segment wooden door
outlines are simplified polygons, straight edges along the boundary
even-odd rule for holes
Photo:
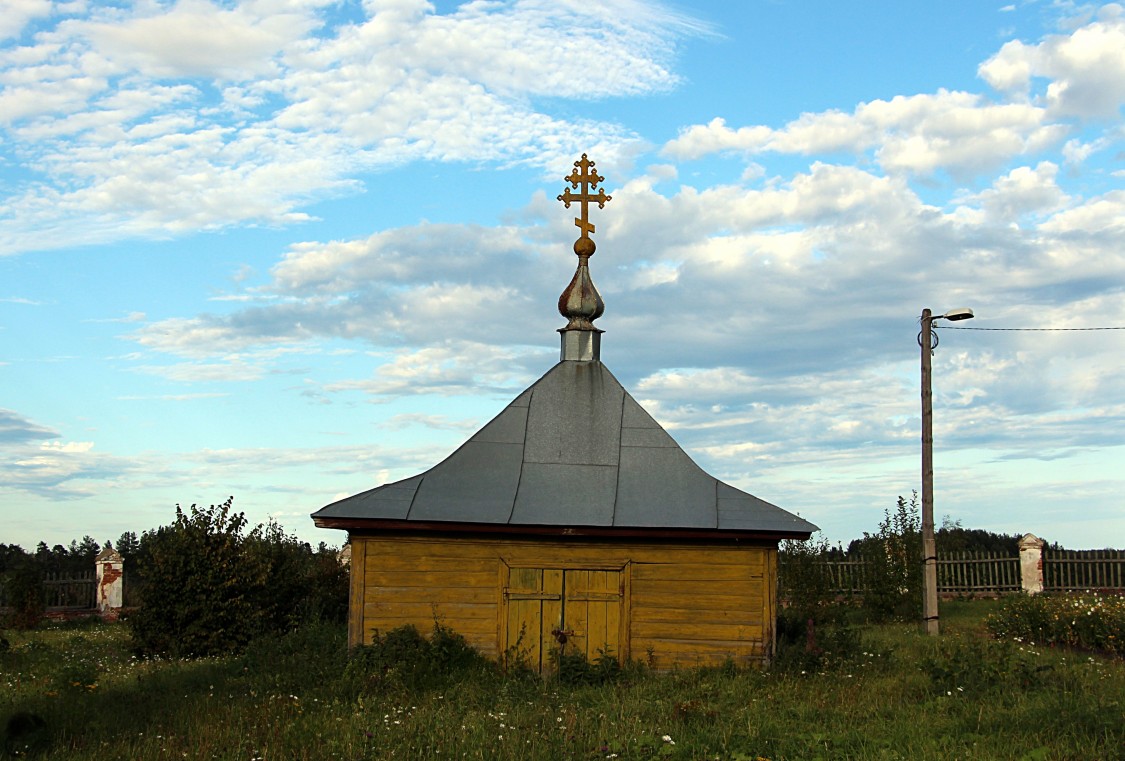
[[[541,673],[551,670],[551,652],[560,649],[566,652],[580,654],[592,662],[603,654],[623,658],[622,635],[624,600],[623,574],[621,570],[510,568],[504,594],[505,602],[503,647],[511,658],[516,656]]]

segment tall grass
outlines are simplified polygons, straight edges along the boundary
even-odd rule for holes
[[[927,639],[911,625],[872,626],[854,655],[820,671],[748,672],[727,668],[654,674],[632,669],[599,684],[568,683],[486,667],[468,657],[436,679],[363,678],[358,666],[348,667],[343,627],[309,626],[289,635],[255,641],[243,655],[195,661],[139,660],[129,654],[127,634],[120,626],[100,624],[9,633],[10,649],[0,656],[0,716],[11,725],[4,740],[7,754],[21,757],[83,759],[512,759],[804,759],[1118,759],[1125,744],[1125,666],[1121,660],[988,638],[983,622],[995,605],[974,602],[943,604],[943,637]],[[383,676],[395,667],[380,662]]]

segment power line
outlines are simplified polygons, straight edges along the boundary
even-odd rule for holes
[[[1075,328],[999,328],[941,325],[939,329],[946,330],[966,330],[989,331],[1020,332],[1061,332],[1125,330],[1125,327],[1097,327]],[[933,328],[939,328],[936,324]]]

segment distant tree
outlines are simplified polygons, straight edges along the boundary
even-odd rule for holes
[[[936,548],[939,553],[968,551],[969,552],[988,552],[1017,557],[1020,535],[996,533],[980,529],[967,529],[962,526],[960,521],[955,521],[947,516],[935,534]]]
[[[126,531],[121,534],[113,545],[114,549],[128,561],[139,551],[140,543],[136,533],[131,531]]]
[[[102,546],[96,539],[86,534],[78,544],[77,551],[72,550],[71,554],[82,561],[92,564],[98,553],[102,550]]]
[[[35,558],[27,553],[18,545],[12,544],[0,544],[0,573],[12,568],[23,565]]]

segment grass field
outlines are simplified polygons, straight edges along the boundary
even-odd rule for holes
[[[18,757],[73,759],[234,759],[245,761],[293,759],[606,759],[1125,759],[1125,662],[1096,655],[990,640],[982,624],[993,602],[943,603],[943,636],[929,639],[907,624],[863,628],[863,643],[855,655],[821,672],[741,672],[729,669],[653,674],[629,671],[613,684],[574,686],[535,677],[506,676],[479,666],[451,676],[431,689],[408,689],[392,678],[374,687],[347,674],[343,627],[312,627],[287,637],[257,642],[242,656],[189,662],[137,660],[130,655],[126,626],[96,623],[5,633],[11,647],[0,655],[0,718],[7,723],[3,752]]]

